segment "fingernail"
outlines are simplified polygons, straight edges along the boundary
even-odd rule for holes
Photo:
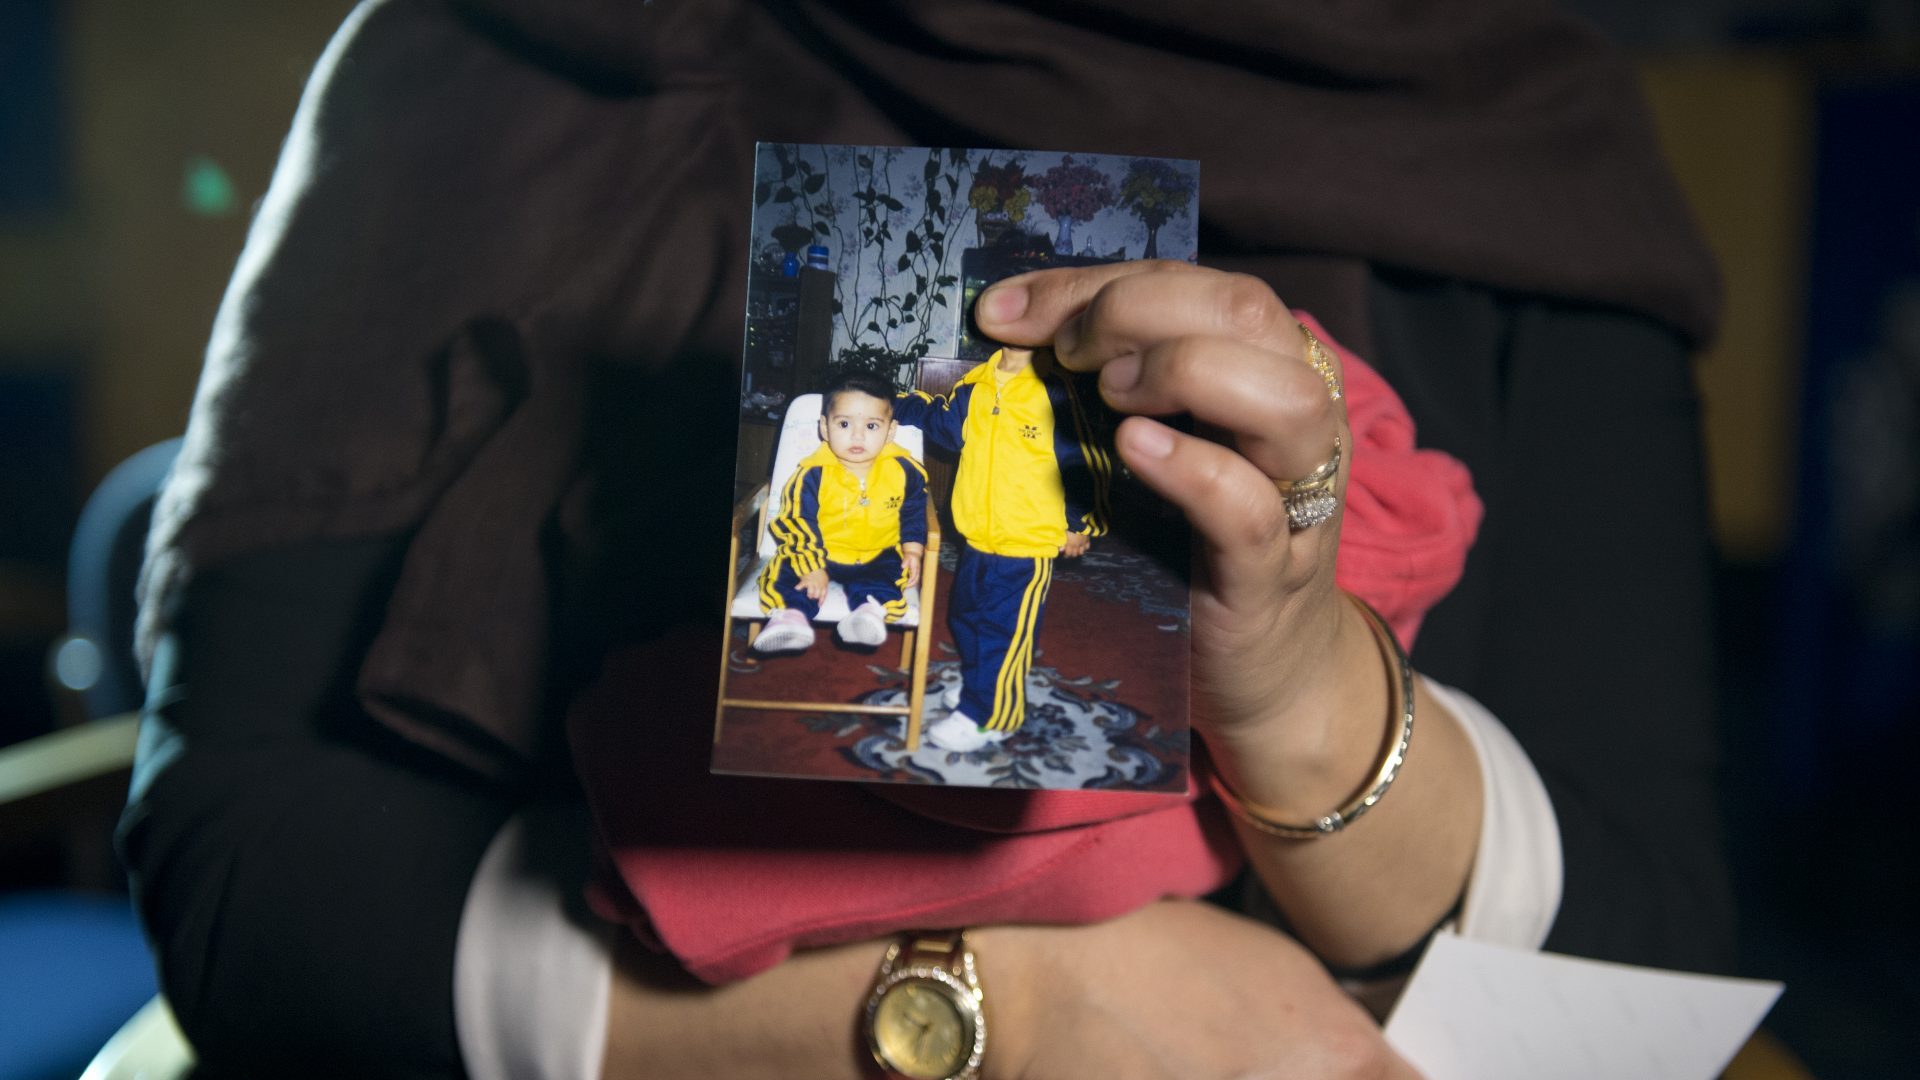
[[[992,321],[1004,323],[1018,320],[1027,309],[1029,301],[1028,289],[1021,285],[1003,285],[990,288],[980,297],[979,302],[983,314]]]
[[[1130,390],[1139,382],[1142,368],[1142,359],[1136,355],[1124,355],[1109,362],[1101,369],[1100,380],[1101,386],[1106,390],[1121,391]]]
[[[1173,432],[1156,423],[1148,422],[1131,425],[1130,441],[1137,452],[1148,457],[1162,459],[1170,456],[1174,447]]]

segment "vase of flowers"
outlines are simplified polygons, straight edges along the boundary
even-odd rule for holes
[[[1058,164],[1035,177],[1031,186],[1041,207],[1060,223],[1054,249],[1064,253],[1072,252],[1072,230],[1075,222],[1088,222],[1101,210],[1115,205],[1115,195],[1112,184],[1106,175],[1090,164],[1076,163],[1072,155],[1065,155]]]

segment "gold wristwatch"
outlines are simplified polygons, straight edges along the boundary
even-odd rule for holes
[[[974,1080],[979,1074],[987,1036],[984,999],[964,930],[914,933],[891,945],[882,961],[865,1006],[865,1027],[871,1052],[888,1077],[915,1080]]]

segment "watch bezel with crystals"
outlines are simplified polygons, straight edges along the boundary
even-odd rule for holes
[[[917,960],[917,953],[902,964],[903,942],[890,944],[864,1008],[864,1026],[870,1052],[889,1077],[903,1077],[915,1080],[976,1080],[983,1062],[987,1033],[983,994],[975,968],[973,955],[962,934],[956,936],[944,957],[938,961]],[[967,1055],[950,1070],[935,1077],[923,1077],[903,1070],[903,1063],[893,1060],[881,1043],[876,1022],[882,1001],[894,990],[910,982],[937,988],[959,1014],[968,1035],[961,1043]]]

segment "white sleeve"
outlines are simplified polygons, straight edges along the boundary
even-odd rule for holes
[[[1549,796],[1532,762],[1508,730],[1482,704],[1463,693],[1420,676],[1432,698],[1445,706],[1458,720],[1474,750],[1482,774],[1483,802],[1481,832],[1472,870],[1457,915],[1437,929],[1469,938],[1527,949],[1540,948],[1556,916],[1563,886],[1563,863],[1557,821]],[[1343,978],[1342,985],[1378,1019],[1384,1021],[1406,985],[1408,974],[1404,972],[1375,978]],[[1276,918],[1278,913],[1262,890],[1259,899]]]
[[[1534,950],[1543,944],[1556,915],[1563,887],[1563,860],[1557,821],[1548,793],[1533,764],[1509,731],[1481,704],[1467,695],[1421,676],[1430,694],[1458,719],[1474,749],[1483,779],[1483,806],[1481,834],[1474,865],[1454,930],[1462,937]]]
[[[598,1080],[604,1049],[615,928],[587,912],[580,893],[587,871],[589,824],[580,804],[546,804],[528,808],[504,824],[480,862],[465,903],[457,939],[454,978],[454,1009],[460,1051],[471,1080]]]
[[[1481,831],[1474,863],[1458,913],[1439,928],[1468,938],[1526,949],[1540,948],[1557,914],[1563,883],[1563,861],[1557,822],[1548,793],[1530,759],[1511,734],[1483,705],[1463,693],[1419,675],[1431,696],[1457,718],[1475,753],[1482,774],[1483,804]],[[1407,975],[1403,973],[1342,979],[1342,985],[1377,1017],[1384,1017],[1404,987]],[[1245,910],[1257,918],[1284,926],[1284,918],[1255,875],[1250,875]]]

